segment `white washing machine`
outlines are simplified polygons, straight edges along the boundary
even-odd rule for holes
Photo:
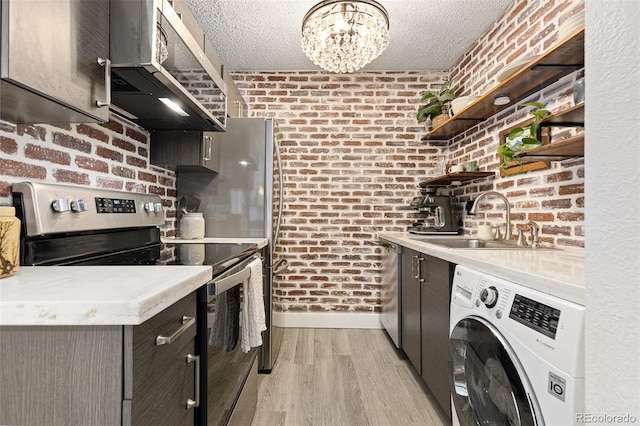
[[[457,266],[454,275],[450,316],[450,340],[449,345],[453,425],[577,425],[577,414],[584,412],[584,307],[462,266]]]

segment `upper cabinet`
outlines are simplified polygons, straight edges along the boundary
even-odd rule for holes
[[[227,113],[226,86],[221,76],[222,64],[212,62],[211,58],[217,58],[187,7],[181,0],[110,0],[111,26],[112,93],[116,111],[148,130],[177,130],[224,131]]]
[[[508,77],[438,127],[431,130],[422,140],[447,140],[469,129],[536,92],[555,82],[562,77],[584,67],[584,27],[578,30],[554,46],[549,50]],[[509,96],[511,102],[505,105],[495,105],[494,101],[497,96],[503,94]]]
[[[38,124],[43,123],[103,122],[109,119],[109,2],[101,0],[20,0],[0,2],[0,107],[0,119],[16,123]]]

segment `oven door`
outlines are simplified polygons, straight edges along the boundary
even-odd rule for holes
[[[241,332],[239,319],[242,296],[242,283],[250,277],[248,265],[256,258],[252,256],[212,280],[207,286],[206,307],[207,328],[205,334],[206,340],[201,347],[207,352],[206,391],[206,416],[201,416],[199,424],[220,425],[250,423],[257,405],[257,386],[255,362],[258,352],[255,348],[245,354],[241,349],[240,340]]]

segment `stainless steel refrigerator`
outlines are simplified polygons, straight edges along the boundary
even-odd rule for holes
[[[282,340],[282,329],[273,325],[273,283],[274,273],[286,268],[285,258],[277,259],[274,253],[277,243],[281,220],[282,202],[282,171],[279,149],[275,132],[274,120],[270,118],[228,118],[225,132],[216,134],[221,138],[219,147],[220,165],[217,173],[179,173],[177,180],[178,198],[187,194],[196,194],[201,200],[198,211],[202,212],[205,219],[205,237],[258,238],[267,238],[269,242],[264,255],[264,292],[267,329],[263,335],[263,344],[260,355],[259,370],[265,373],[271,372]]]

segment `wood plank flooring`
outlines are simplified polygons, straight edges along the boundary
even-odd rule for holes
[[[272,426],[289,425],[293,426],[316,425],[346,426],[375,425],[385,426],[406,425],[445,425],[449,423],[429,392],[416,376],[408,360],[394,345],[383,330],[353,329],[290,329],[285,329],[280,352],[271,374],[259,376],[259,393],[257,410],[252,426]]]

